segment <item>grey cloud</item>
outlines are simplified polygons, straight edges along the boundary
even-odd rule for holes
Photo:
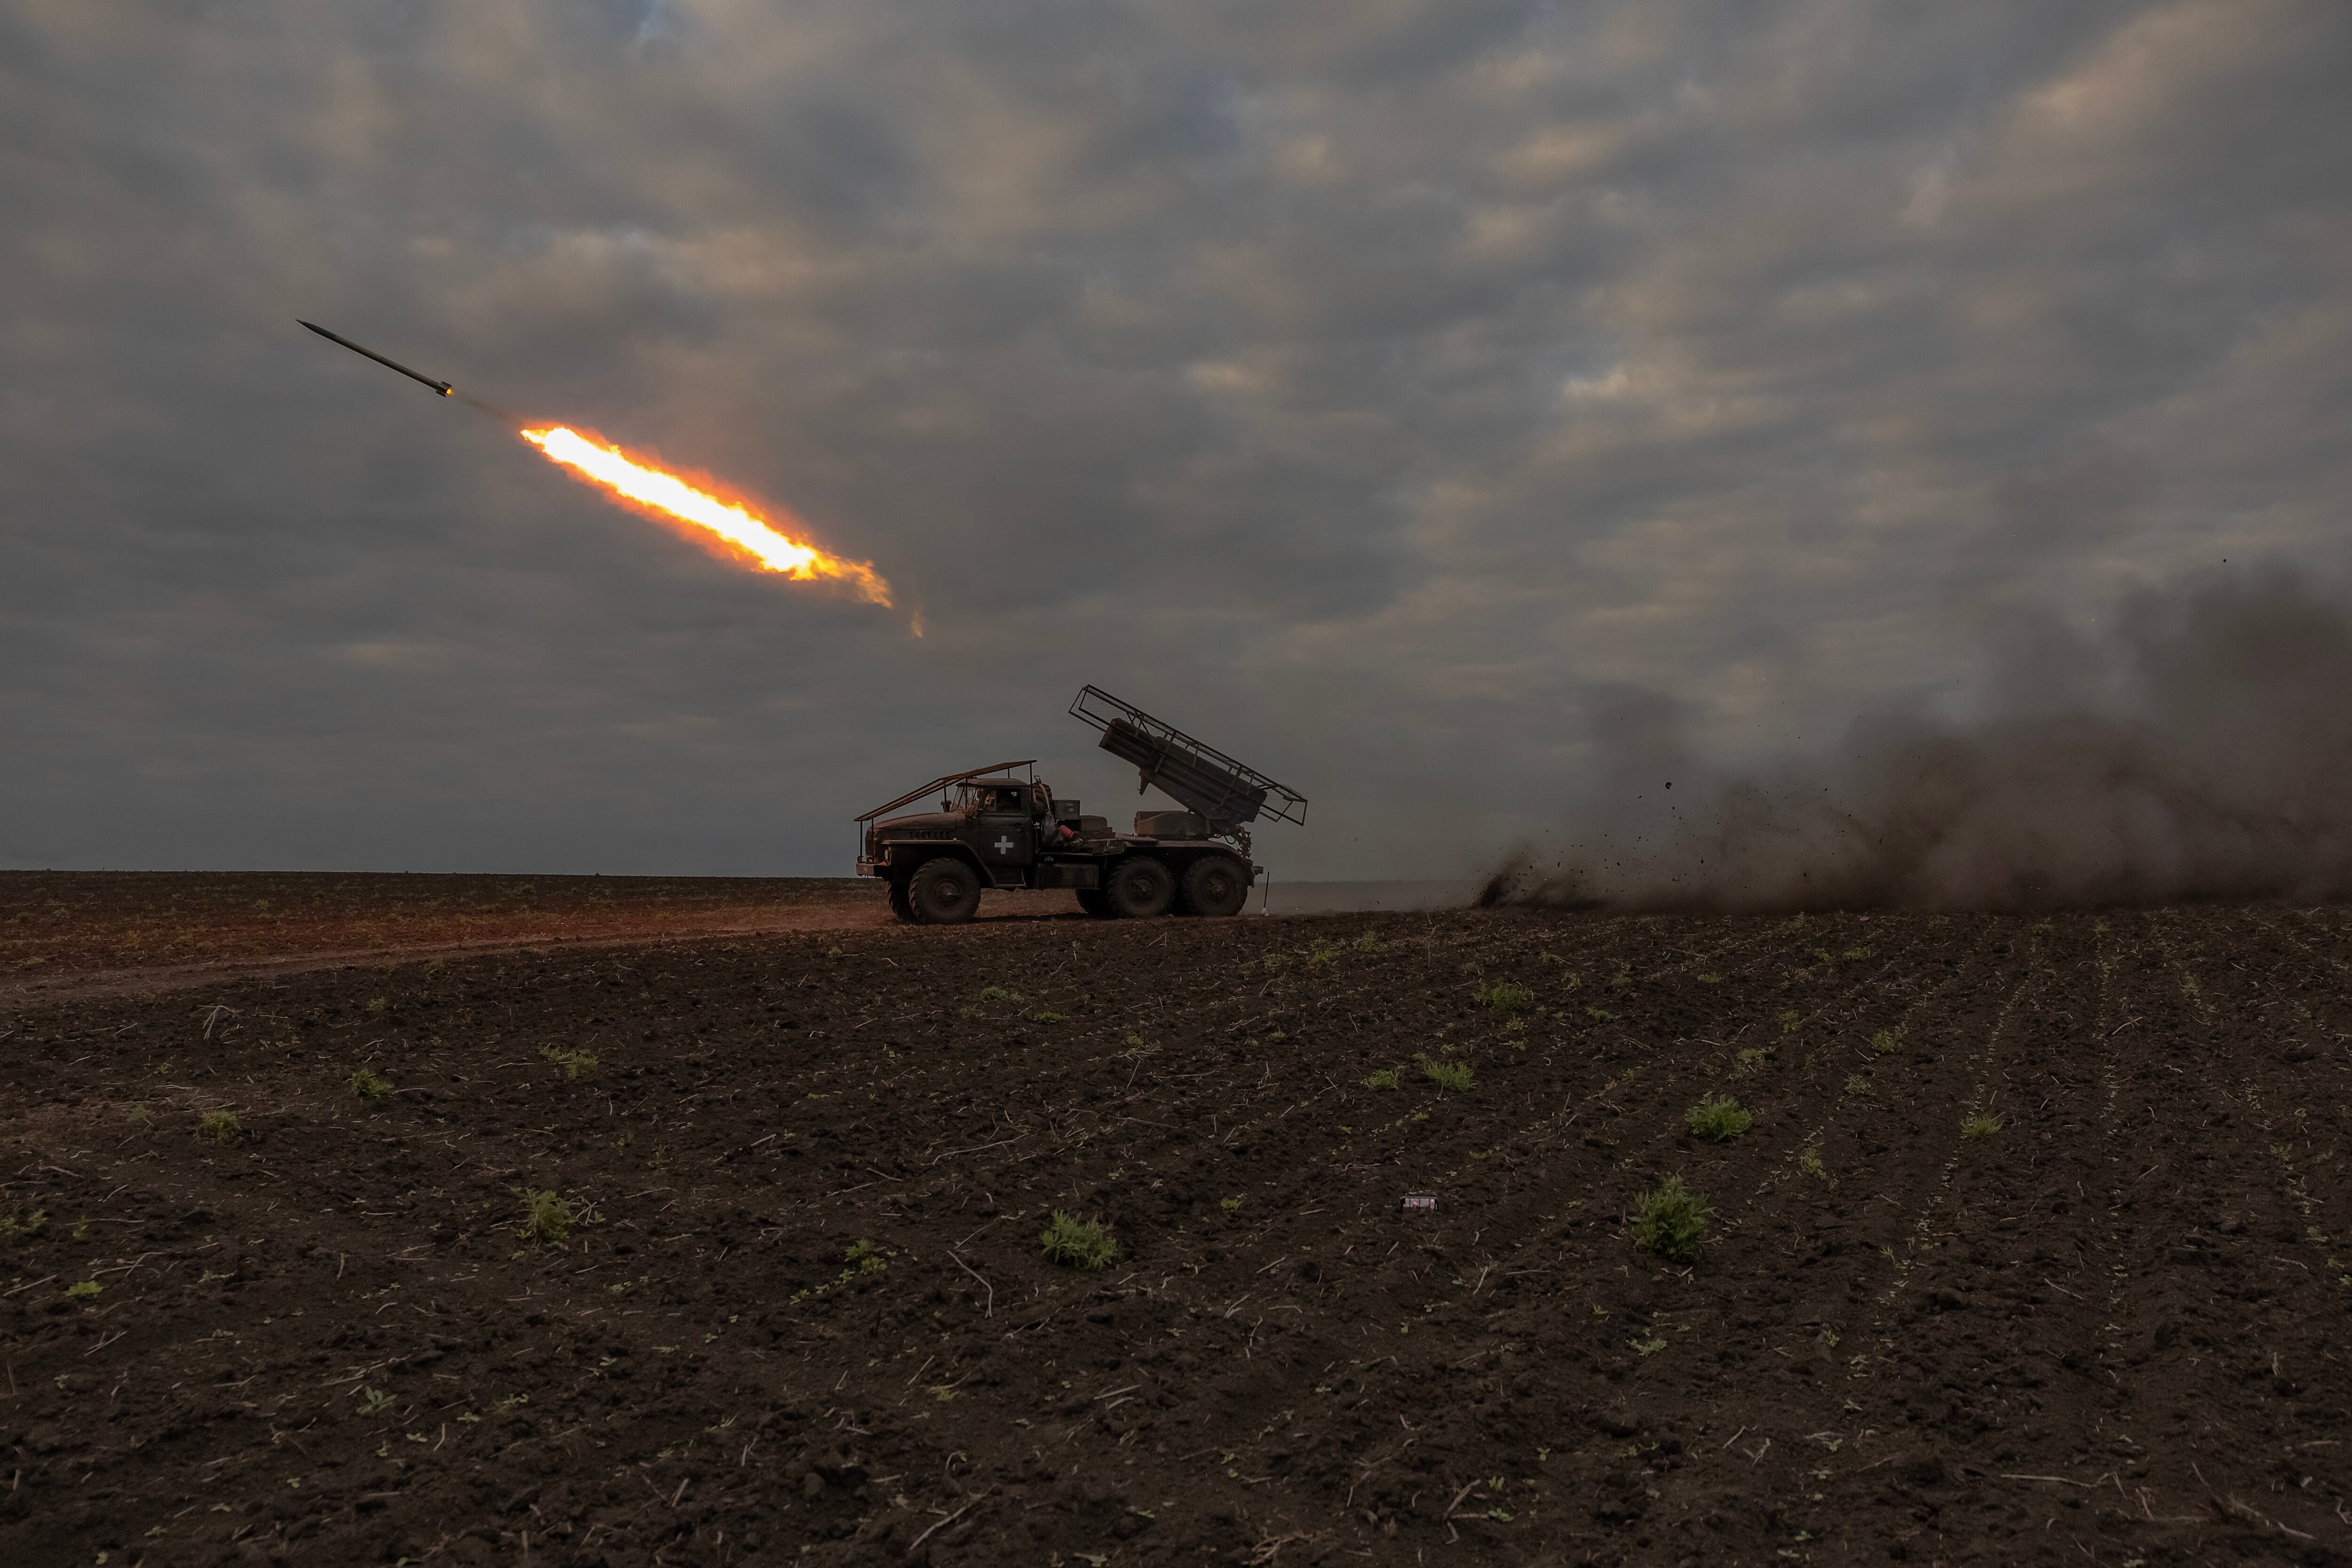
[[[1913,7],[1827,0],[1765,4],[1169,5],[748,4],[80,6],[26,0],[0,16],[0,346],[14,372],[0,395],[0,862],[837,870],[846,815],[966,754],[1059,748],[1057,783],[1121,790],[1059,709],[1090,678],[1203,731],[1316,796],[1315,828],[1262,845],[1297,874],[1451,873],[1550,823],[1617,753],[1587,722],[1651,692],[1696,755],[1764,756],[1899,698],[1945,712],[2015,685],[1987,628],[2033,624],[2059,648],[2120,591],[2222,556],[2340,564],[2352,305],[2343,280],[2352,21],[2323,0]],[[792,508],[835,549],[876,560],[928,626],[743,574],[595,497],[498,428],[299,332],[318,319],[528,415],[588,426]]]

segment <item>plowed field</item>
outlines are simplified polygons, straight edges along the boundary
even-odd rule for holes
[[[0,1560],[14,1563],[1113,1563],[2344,1562],[2352,1557],[2352,1183],[2346,1173],[2352,914],[2254,907],[2034,918],[1628,919],[1527,912],[861,929],[382,964],[98,1000],[10,1003],[0,1040]],[[1634,1246],[1635,1197],[1677,1173],[1713,1209],[1689,1266]],[[1097,1271],[1049,1263],[1039,1237],[1055,1210],[1105,1221],[1119,1252]],[[1686,1113],[1711,1095],[1734,1096],[1753,1121],[1725,1142],[1693,1138]],[[521,1235],[532,1194],[568,1237]]]

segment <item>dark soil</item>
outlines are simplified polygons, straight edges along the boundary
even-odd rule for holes
[[[19,1001],[1,1022],[0,1562],[131,1563],[2341,1563],[2352,1558],[2352,1242],[2347,1156],[2352,920],[2344,910],[2245,909],[2028,918],[1616,919],[1534,912],[866,929],[404,963],[70,1003]],[[1690,1268],[1637,1250],[1627,1218],[1635,1195],[1676,1172],[1714,1207]],[[1121,1252],[1094,1273],[1049,1264],[1039,1237],[1055,1209],[1107,1221]],[[1694,1141],[1684,1115],[1707,1093],[1737,1095],[1754,1124],[1722,1144]],[[562,1246],[520,1236],[528,1191],[561,1194],[578,1222]],[[1467,1061],[1475,1085],[1441,1092],[1415,1059]],[[241,1131],[208,1142],[199,1118],[226,1109]],[[391,1091],[362,1100],[349,1081],[364,1066]]]

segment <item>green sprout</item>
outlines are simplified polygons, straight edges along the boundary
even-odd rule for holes
[[[1445,1058],[1434,1058],[1425,1055],[1417,1055],[1415,1060],[1421,1068],[1424,1078],[1444,1091],[1465,1092],[1475,1087],[1475,1074],[1469,1063]]]
[[[1525,987],[1507,983],[1499,983],[1478,993],[1475,998],[1480,1004],[1495,1011],[1509,1015],[1525,1012],[1533,1003],[1533,994]]]
[[[560,1247],[565,1244],[581,1219],[572,1205],[554,1191],[524,1188],[517,1191],[525,1203],[525,1214],[515,1228],[525,1240]]]
[[[583,1049],[563,1049],[553,1046],[542,1047],[540,1054],[543,1059],[563,1068],[566,1079],[578,1079],[593,1074],[599,1065],[599,1058],[593,1053]]]
[[[1686,1264],[1696,1261],[1696,1247],[1706,1229],[1708,1207],[1704,1196],[1687,1191],[1679,1173],[1667,1176],[1658,1187],[1636,1196],[1633,1237],[1636,1245],[1671,1261]]]
[[[1752,1125],[1752,1116],[1730,1095],[1711,1095],[1693,1106],[1686,1114],[1687,1126],[1693,1135],[1706,1141],[1718,1142],[1727,1142],[1745,1132]]]
[[[1119,1248],[1108,1226],[1097,1219],[1084,1219],[1055,1209],[1040,1237],[1046,1259],[1065,1266],[1092,1269],[1104,1268],[1118,1257]]]

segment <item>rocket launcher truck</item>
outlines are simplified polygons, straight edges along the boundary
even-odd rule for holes
[[[902,921],[952,924],[973,918],[984,889],[1071,889],[1087,914],[1104,918],[1150,918],[1171,912],[1201,916],[1235,916],[1263,868],[1252,863],[1249,824],[1272,819],[1304,825],[1307,797],[1153,716],[1089,684],[1068,710],[1098,731],[1098,746],[1139,770],[1139,794],[1156,786],[1184,809],[1138,811],[1131,833],[1113,832],[1106,817],[1083,814],[1079,800],[1059,797],[1034,773],[1034,759],[997,763],[942,776],[860,816],[859,874],[886,879],[892,909]],[[937,794],[939,810],[899,816],[901,808]]]

